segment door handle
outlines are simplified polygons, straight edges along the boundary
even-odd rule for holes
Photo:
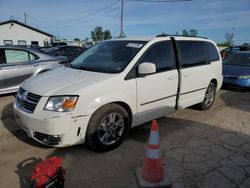
[[[173,80],[177,78],[177,76],[170,76],[169,75],[168,80]]]

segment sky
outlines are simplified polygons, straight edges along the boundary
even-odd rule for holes
[[[217,42],[225,42],[225,33],[234,33],[234,44],[241,44],[250,41],[250,0],[195,0],[183,2],[170,2],[166,3],[160,2],[140,2],[133,0],[124,0],[124,32],[127,37],[144,36],[155,36],[164,32],[170,34],[181,33],[185,29],[189,30],[193,28],[197,30],[199,36],[203,36],[211,39]],[[24,22],[24,11],[27,15],[27,24],[54,35],[62,39],[70,39],[79,38],[81,39],[90,38],[90,33],[96,26],[100,26],[111,31],[112,36],[119,36],[120,30],[121,0],[0,0],[0,22],[8,20],[11,18],[19,21]]]

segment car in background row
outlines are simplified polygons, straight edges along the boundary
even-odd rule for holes
[[[248,88],[250,89],[250,51],[240,51],[242,52],[237,52],[230,54],[230,55],[227,59],[223,61],[223,78],[224,76],[223,82],[223,86],[226,87],[243,88],[241,89]]]
[[[47,53],[55,56],[62,56],[67,57],[68,61],[70,62],[72,61],[77,57],[83,52],[87,49],[85,48],[83,48],[75,46],[57,46],[55,47],[46,48],[42,49],[42,50]]]
[[[69,63],[65,57],[60,57],[52,56],[43,52],[41,52],[36,49],[30,48],[14,47],[0,46],[0,94],[16,92],[21,83],[25,80],[30,77],[64,65],[66,65]]]
[[[244,44],[239,46],[231,46],[222,50],[220,53],[222,58],[222,60],[226,60],[229,56],[232,52],[233,53],[241,51],[250,51],[250,45],[247,43]]]

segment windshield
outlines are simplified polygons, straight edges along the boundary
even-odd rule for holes
[[[110,73],[118,73],[122,71],[134,57],[144,45],[145,45],[146,41],[106,41],[97,44],[83,53],[71,63],[71,67],[73,68],[92,71]]]
[[[223,64],[233,65],[242,66],[250,66],[250,53],[245,53],[247,54],[242,53],[239,53],[235,54],[231,54],[224,62],[223,60]]]
[[[59,48],[55,47],[49,47],[51,48],[47,48],[43,49],[43,51],[48,53],[51,54],[49,53],[54,53],[54,51],[55,51]]]

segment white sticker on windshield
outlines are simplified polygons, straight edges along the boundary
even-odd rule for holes
[[[142,44],[134,43],[130,43],[126,45],[127,47],[140,48],[144,45]]]

